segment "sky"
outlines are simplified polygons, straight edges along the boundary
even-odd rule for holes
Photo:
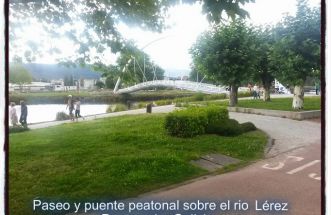
[[[153,61],[164,69],[166,76],[177,76],[188,75],[190,70],[191,58],[189,50],[200,34],[208,29],[209,25],[205,16],[201,14],[201,8],[200,4],[188,5],[183,4],[170,9],[169,13],[170,15],[165,23],[170,27],[162,33],[156,33],[126,26],[123,24],[118,26],[119,30],[125,38],[134,40],[139,48],[145,47],[143,51],[147,53]],[[275,24],[281,20],[286,12],[294,16],[296,9],[296,0],[256,0],[255,3],[246,4],[243,8],[249,12],[251,18],[247,20],[255,25],[268,24]],[[46,45],[59,44],[63,55],[70,55],[74,49],[70,46],[70,42],[65,40],[55,41],[47,39]],[[28,38],[40,40],[36,35],[43,35],[41,32],[37,34],[35,30],[31,30],[24,35]],[[55,63],[55,58],[51,56],[47,56],[36,61],[40,63]],[[106,63],[109,64],[114,62],[116,58],[113,56],[106,56]],[[319,6],[320,0],[309,0],[311,6]]]
[[[149,32],[145,32],[139,29],[135,29],[124,26],[120,26],[120,30],[126,38],[132,39],[136,41],[139,48],[143,47],[151,41],[157,40],[159,38],[164,38],[153,43],[144,49],[145,52],[150,55],[152,60],[166,70],[166,75],[172,76],[181,75],[188,75],[190,69],[191,57],[189,53],[189,50],[201,33],[207,30],[209,25],[206,18],[200,13],[201,9],[200,5],[197,4],[193,5],[181,5],[170,10],[170,18],[167,23],[172,27],[161,34]],[[255,3],[246,4],[243,8],[249,12],[250,18],[248,21],[255,25],[271,24],[275,24],[281,20],[285,13],[288,13],[294,15],[296,11],[296,0],[256,0]],[[318,0],[310,0],[309,2],[311,6],[318,6],[321,2]]]

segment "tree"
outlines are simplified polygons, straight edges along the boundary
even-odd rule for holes
[[[19,85],[21,90],[22,90],[24,84],[31,83],[32,79],[32,76],[28,70],[24,68],[22,64],[18,63],[12,63],[11,65],[10,63],[9,74],[9,81],[10,83],[14,83]]]
[[[273,70],[270,58],[270,53],[272,49],[274,42],[271,35],[272,31],[272,29],[266,28],[260,28],[256,30],[257,41],[256,39],[256,43],[257,47],[256,49],[257,53],[256,58],[257,56],[256,68],[254,73],[253,74],[253,80],[258,82],[262,85],[264,89],[263,98],[264,101],[270,101],[270,88],[275,78],[275,71]]]
[[[105,84],[101,81],[97,81],[95,84],[95,86],[99,89],[106,87],[105,86]]]
[[[155,64],[151,61],[149,55],[139,49],[132,44],[130,44],[122,51],[120,56],[117,60],[117,64],[119,68],[124,68],[131,58],[131,60],[126,69],[126,72],[121,75],[123,83],[130,84],[138,83],[146,81],[150,81],[154,79],[159,79],[157,80],[163,79],[164,74],[164,70]]]
[[[151,61],[149,56],[145,53],[136,47],[135,47],[133,43],[128,43],[122,51],[120,55],[117,59],[116,64],[107,66],[101,63],[93,65],[93,70],[102,72],[104,77],[107,77],[106,82],[107,87],[112,87],[119,77],[121,78],[121,83],[125,85],[132,85],[136,83],[140,83],[146,81],[150,81],[156,79],[163,79],[164,70]],[[123,73],[123,69],[125,70]]]
[[[115,53],[120,52],[124,47],[125,41],[115,25],[122,22],[132,26],[138,26],[142,28],[160,32],[164,27],[164,20],[167,15],[168,8],[181,2],[192,4],[196,2],[202,3],[203,12],[211,23],[219,23],[222,19],[222,14],[226,13],[230,17],[234,18],[237,15],[243,17],[249,16],[247,12],[241,8],[246,3],[255,1],[253,0],[224,0],[220,1],[216,0],[160,0],[156,1],[146,0],[113,0],[109,1],[103,0],[86,0],[82,1],[76,0],[69,1],[65,0],[11,0],[9,4],[10,14],[10,49],[12,53],[22,54],[29,61],[34,60],[36,55],[42,55],[50,37],[54,40],[62,38],[72,41],[77,48],[75,55],[63,60],[68,60],[81,65],[89,64],[100,61],[104,64],[102,56],[106,53],[110,52]],[[32,25],[39,26],[42,31],[44,36],[42,40],[38,41],[25,41],[27,46],[22,46],[20,38],[24,37],[24,29]],[[51,46],[47,52],[51,54],[61,52],[60,48]]]
[[[275,35],[276,42],[273,47],[271,59],[278,79],[284,84],[294,86],[294,95],[292,105],[293,109],[302,109],[304,101],[304,90],[303,86],[308,76],[315,76],[320,73],[320,39],[321,35],[320,30],[320,14],[319,9],[315,8],[312,9],[308,7],[307,0],[298,0],[297,5],[297,11],[295,16],[289,16],[285,17],[284,21],[278,24]]]
[[[256,38],[252,27],[247,26],[243,21],[238,20],[227,25],[217,26],[210,31],[205,32],[197,41],[190,50],[193,60],[194,67],[200,72],[206,75],[217,83],[230,86],[230,100],[229,105],[234,107],[237,103],[237,97],[238,87],[242,85],[243,82],[248,80],[250,76],[255,70],[256,58],[257,53],[256,50]]]

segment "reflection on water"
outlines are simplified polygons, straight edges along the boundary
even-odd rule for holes
[[[52,104],[44,104],[42,105],[28,105],[28,115],[27,120],[28,124],[33,123],[43,122],[55,120],[57,111],[58,112],[62,112],[61,111],[65,112],[69,114],[68,108],[66,111],[66,105]],[[81,109],[80,115],[84,116],[97,114],[106,113],[107,106],[109,105],[101,104],[103,105],[98,104],[94,105],[86,105],[82,104],[80,109]],[[21,110],[20,105],[16,105],[15,107],[17,112],[18,119],[19,119]],[[9,122],[11,126],[11,124],[10,119],[9,117]]]

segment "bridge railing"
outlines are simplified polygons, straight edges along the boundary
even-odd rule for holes
[[[153,80],[155,81],[150,81],[141,83],[122,89],[118,90],[117,93],[127,93],[136,91],[151,87],[172,87],[174,88],[187,90],[205,93],[209,94],[222,93],[228,93],[228,91],[226,91],[225,87],[218,86],[210,84],[193,82],[189,81],[173,80]]]

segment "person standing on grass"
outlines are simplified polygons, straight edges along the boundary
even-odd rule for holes
[[[261,87],[257,86],[256,92],[256,96],[259,100],[260,98],[260,88]]]
[[[79,98],[77,98],[75,104],[75,117],[78,122],[78,118],[81,117],[84,119],[85,118],[81,116],[80,113],[80,107],[81,103]]]
[[[16,127],[18,122],[18,117],[16,112],[15,103],[16,102],[11,102],[10,107],[11,105],[10,110],[10,116],[11,122],[14,127]]]
[[[66,108],[67,110],[69,107],[69,116],[71,121],[74,121],[74,116],[73,112],[74,108],[74,102],[71,94],[70,96],[69,94],[68,98],[68,102]]]
[[[23,127],[27,127],[27,119],[28,109],[26,103],[25,105],[25,101],[21,100],[23,101],[20,101],[21,109],[21,113],[19,122],[20,122]]]
[[[255,84],[253,88],[253,99],[257,99],[258,95],[257,92],[258,94],[258,88],[256,84]]]

